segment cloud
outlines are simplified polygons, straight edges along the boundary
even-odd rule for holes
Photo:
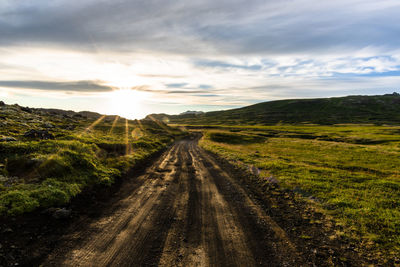
[[[209,91],[199,90],[175,90],[173,91],[166,91],[167,94],[203,94],[208,92]]]
[[[260,70],[262,69],[262,65],[247,65],[231,64],[226,62],[214,60],[206,60],[202,59],[204,60],[196,60],[194,61],[194,65],[198,67],[220,68],[229,69],[237,69],[254,70],[252,71]]]
[[[184,87],[188,85],[188,83],[172,83],[164,85],[168,88],[180,88]]]
[[[102,85],[95,81],[83,81],[61,82],[37,81],[0,81],[0,87],[12,88],[21,89],[32,89],[54,91],[77,92],[106,92],[114,90],[115,88],[108,86]]]
[[[396,0],[339,0],[335,1],[297,0],[272,1],[256,0],[252,1],[240,0],[167,1],[157,0],[138,1],[118,0],[112,2],[91,0],[79,1],[60,0],[35,2],[27,1],[6,1],[0,4],[0,26],[1,44],[5,46],[14,45],[32,44],[66,47],[97,52],[102,50],[125,51],[159,51],[178,54],[204,54],[213,55],[254,54],[258,53],[273,54],[335,53],[338,49],[342,51],[355,51],[370,46],[387,49],[397,49],[400,39],[398,17],[400,3]]]
[[[87,95],[103,98],[106,104],[109,100],[107,94],[94,94],[122,87],[144,92],[152,106],[148,110],[164,108],[163,103],[220,107],[245,105],[268,100],[287,98],[334,96],[356,93],[382,93],[397,87],[400,79],[400,26],[398,19],[400,4],[399,0],[341,0],[331,1],[309,0],[252,0],[204,0],[200,1],[128,0],[36,1],[24,0],[16,1],[6,0],[0,2],[0,76],[3,80],[0,84],[4,91],[25,93],[25,100],[32,94],[50,98],[58,94],[49,94],[42,90],[66,92],[75,97]],[[104,103],[99,108],[107,108]]]
[[[197,87],[200,89],[210,89],[215,88],[211,85],[205,84],[201,84]]]
[[[219,95],[213,94],[202,94],[200,95],[195,95],[193,96],[204,97],[219,97]]]

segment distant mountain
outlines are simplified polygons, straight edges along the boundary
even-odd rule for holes
[[[181,115],[199,115],[205,113],[202,111],[192,111],[188,110],[188,111],[178,114]]]
[[[343,97],[322,98],[312,99],[300,99],[282,100],[265,102],[241,108],[222,111],[217,111],[198,114],[169,115],[163,114],[152,114],[151,117],[170,123],[182,124],[213,125],[223,124],[232,125],[238,124],[257,125],[255,124],[266,125],[280,123],[302,123],[325,124],[352,123],[395,124],[400,124],[400,93],[371,96],[363,96],[359,95]]]

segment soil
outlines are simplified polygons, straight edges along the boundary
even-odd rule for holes
[[[274,187],[264,188],[245,172],[205,151],[197,145],[199,135],[195,138],[178,141],[159,157],[153,164],[143,171],[138,171],[108,192],[98,193],[89,192],[71,204],[73,215],[70,219],[57,220],[45,214],[33,215],[3,222],[2,229],[1,265],[6,266],[96,266],[361,266],[366,264],[358,255],[354,247],[335,235],[336,226],[320,213],[311,209],[303,202],[297,200],[294,194]]]

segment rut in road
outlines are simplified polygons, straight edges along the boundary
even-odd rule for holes
[[[304,261],[283,230],[249,197],[244,189],[208,154],[197,145],[197,140],[180,140],[167,151],[141,176],[132,178],[121,190],[118,201],[114,201],[100,217],[94,221],[84,220],[75,225],[43,263],[43,266],[260,266],[276,266],[303,265]]]

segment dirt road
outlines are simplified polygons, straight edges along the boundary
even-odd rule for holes
[[[304,263],[301,255],[285,233],[251,198],[243,187],[217,163],[214,159],[197,145],[197,141],[187,139],[178,142],[167,151],[142,175],[127,183],[118,194],[118,201],[114,201],[98,219],[91,221],[84,221],[77,223],[68,235],[64,236],[62,240],[44,262],[42,266],[260,266],[298,266]]]

